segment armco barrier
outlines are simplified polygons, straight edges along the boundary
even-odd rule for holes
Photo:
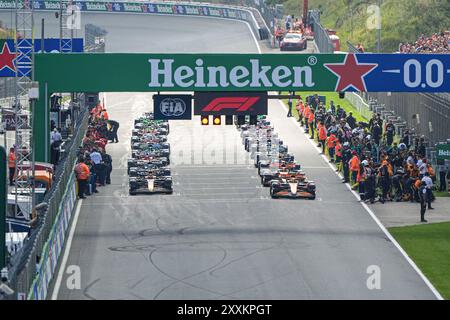
[[[114,1],[110,2],[88,1],[79,1],[73,3],[79,7],[81,12],[125,13],[146,14],[176,15],[223,18],[239,20],[248,22],[252,28],[256,36],[264,35],[265,31],[260,31],[263,27],[258,24],[251,9],[230,6],[194,3],[164,2],[126,2]],[[51,1],[35,0],[33,2],[35,11],[55,11],[60,9],[60,1]],[[15,8],[15,1],[11,0],[0,0],[0,10],[9,10]],[[19,0],[21,4],[24,0]],[[64,8],[67,5],[63,4]]]

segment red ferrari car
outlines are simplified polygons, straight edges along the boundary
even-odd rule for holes
[[[297,33],[287,33],[285,37],[283,39],[280,45],[280,49],[281,51],[296,50],[300,51],[301,50],[305,50],[307,47],[307,41],[306,36],[305,38],[303,34]]]

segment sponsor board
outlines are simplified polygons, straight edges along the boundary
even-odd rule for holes
[[[153,95],[154,107],[154,114],[155,120],[190,120],[192,117],[192,95]]]
[[[450,160],[450,144],[440,144],[436,145],[436,158],[439,160]]]
[[[194,97],[194,114],[197,115],[267,115],[267,92],[195,92]]]
[[[5,113],[8,111],[3,111],[2,116],[2,120],[3,128],[7,131],[15,131],[16,129],[16,121],[15,114],[11,112]],[[22,121],[28,123],[28,116],[26,115],[22,115],[21,117]]]
[[[16,73],[16,62],[18,58],[16,58],[15,47],[14,40],[11,39],[0,41],[0,77],[15,77]],[[56,38],[49,38],[44,40],[44,51],[47,53],[55,53],[59,52],[60,46],[60,40]],[[72,52],[77,52],[79,53],[84,51],[83,38],[73,38],[72,41]],[[42,50],[41,46],[42,40],[40,39],[35,39],[34,44],[35,52],[39,54]],[[22,67],[19,69],[22,74],[28,74],[32,70],[28,67]],[[68,39],[63,39],[63,41],[68,41]],[[31,41],[31,39],[25,41]]]
[[[43,83],[47,83],[49,92],[68,91],[92,92],[111,91],[123,92],[174,91],[315,91],[408,92],[448,92],[450,85],[450,55],[428,54],[430,55],[416,54],[403,55],[397,54],[303,54],[299,55],[285,54],[128,54],[124,53],[110,54],[106,53],[101,55],[84,54],[70,55],[35,55],[35,79]],[[65,70],[72,76],[61,79],[58,70]],[[115,79],[125,79],[120,82]]]

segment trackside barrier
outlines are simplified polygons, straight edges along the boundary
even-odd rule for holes
[[[166,2],[125,2],[115,1],[109,2],[87,1],[73,2],[78,6],[81,12],[125,13],[146,14],[178,15],[187,16],[200,16],[222,18],[246,21],[250,24],[255,34],[259,36],[267,34],[261,30],[263,27],[258,24],[251,10],[243,7],[238,7],[219,5],[192,3]],[[51,1],[35,0],[33,2],[35,11],[55,11],[60,9],[60,1]],[[0,10],[10,10],[15,8],[15,1],[11,0],[0,0]],[[63,8],[66,8],[66,3],[63,3]],[[23,0],[19,0],[19,3],[23,3]]]
[[[346,96],[345,96],[347,99],[358,111],[365,119],[370,120],[372,116],[373,112],[371,111],[370,107],[361,96],[354,92],[346,92]]]
[[[67,232],[75,206],[77,200],[76,189],[76,180],[73,173],[72,173],[66,186],[62,200],[60,204],[56,218],[50,232],[48,240],[44,245],[41,255],[40,263],[36,267],[36,275],[29,293],[28,294],[28,300],[44,300],[47,295],[49,285],[56,271],[56,267],[58,263],[58,259],[63,251],[65,240]]]
[[[9,271],[10,287],[16,292],[15,299],[21,299],[27,298],[34,299],[45,299],[47,293],[48,285],[52,278],[55,271],[55,266],[64,245],[65,235],[75,204],[74,191],[74,179],[73,172],[78,154],[78,148],[81,144],[88,126],[89,113],[85,107],[78,118],[75,133],[67,143],[66,150],[54,175],[54,183],[43,201],[48,203],[48,208],[39,218],[38,224],[32,231],[29,238],[24,245],[12,258],[9,264]]]
[[[310,10],[309,15],[309,22],[311,26],[314,33],[314,39],[318,49],[320,53],[334,53],[334,48],[332,42],[327,31],[323,27],[320,23],[320,15],[319,11],[315,10]]]

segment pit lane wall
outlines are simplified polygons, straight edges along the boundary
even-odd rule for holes
[[[245,21],[249,23],[257,37],[262,40],[269,30],[265,30],[265,26],[259,25],[254,16],[253,12],[244,7],[239,7],[199,3],[161,2],[156,1],[148,2],[125,2],[115,1],[111,2],[89,1],[74,1],[72,4],[77,6],[81,12],[123,13],[148,14],[171,15],[210,17],[231,19]],[[55,11],[60,10],[60,1],[51,1],[33,0],[34,9],[38,11]],[[15,8],[15,0],[0,0],[0,10],[10,10]],[[23,0],[19,0],[19,3],[23,3]],[[63,7],[67,6],[63,3]]]

